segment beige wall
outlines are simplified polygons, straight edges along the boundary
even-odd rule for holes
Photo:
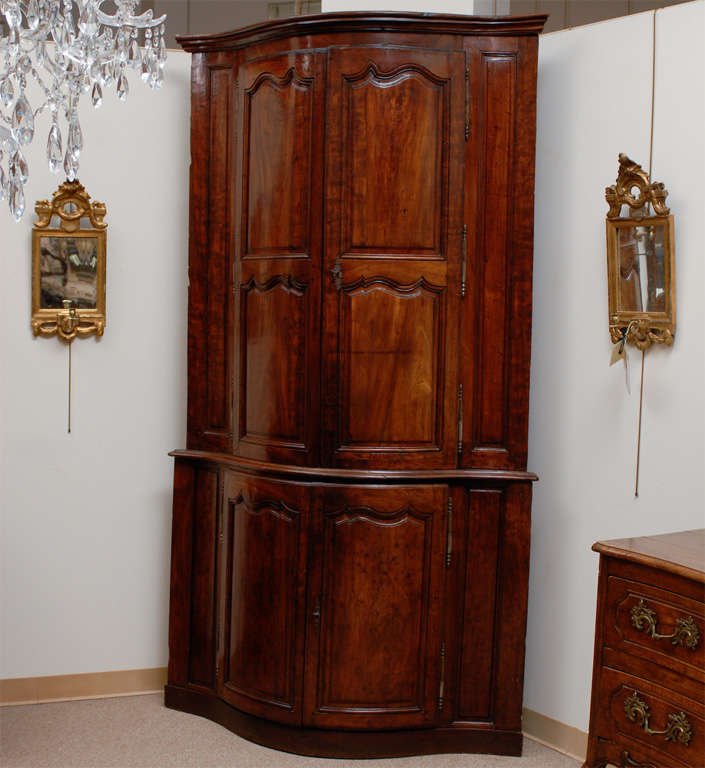
[[[532,549],[524,706],[582,730],[587,730],[591,675],[598,559],[589,547],[598,540],[696,528],[705,526],[705,361],[702,339],[705,328],[705,264],[702,245],[705,240],[705,197],[700,172],[705,165],[705,2],[699,0],[657,12],[656,88],[652,178],[665,183],[675,221],[678,326],[673,348],[652,348],[646,357],[639,499],[633,493],[637,429],[640,353],[631,347],[632,391],[627,395],[622,366],[608,367],[611,348],[608,331],[604,189],[616,179],[620,151],[648,168],[651,89],[652,12],[549,34],[540,39],[538,79],[533,332],[529,451],[529,468],[539,474],[533,499]],[[629,73],[617,73],[615,65],[629,61]]]
[[[103,105],[97,110],[84,102],[81,113],[84,141],[79,177],[91,196],[107,205],[107,325],[103,339],[77,339],[73,345],[72,434],[67,434],[67,347],[56,339],[31,336],[31,234],[34,200],[48,198],[64,179],[49,172],[44,154],[49,124],[45,114],[37,120],[35,141],[25,150],[30,169],[25,217],[18,225],[10,218],[5,199],[0,206],[1,311],[0,375],[0,679],[161,667],[166,663],[172,480],[172,462],[167,451],[184,446],[190,84],[190,57],[182,52],[169,53],[164,87],[153,92],[132,73],[128,101],[120,103],[113,88],[105,91]]]
[[[323,0],[322,9],[325,13],[340,10],[414,10],[483,15],[549,13],[549,18],[544,31],[548,32],[680,3],[686,0],[444,0],[431,3],[426,0]],[[222,32],[266,20],[269,16],[269,4],[277,0],[155,0],[149,3],[142,3],[144,7],[154,7],[155,13],[167,13],[169,20],[167,32],[169,47],[176,47],[174,34]],[[322,3],[317,0],[306,0],[305,13],[319,12]],[[293,2],[282,1],[282,16],[293,12]]]
[[[475,6],[479,3],[486,2],[486,0],[435,0],[430,8],[429,0],[322,0],[322,12],[375,10],[380,11],[403,11],[471,14],[476,13]]]
[[[549,17],[544,31],[549,32],[564,28],[578,26],[603,20],[637,13],[684,2],[686,0],[511,0],[509,13],[518,15],[536,13],[548,13]]]
[[[268,19],[268,0],[155,0],[155,13],[159,14],[164,13],[168,14],[167,33],[167,45],[172,48],[177,47],[174,37],[177,34],[197,34],[222,32],[250,25]]]

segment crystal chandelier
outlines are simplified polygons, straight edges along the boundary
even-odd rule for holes
[[[76,180],[83,140],[79,117],[79,102],[82,94],[89,94],[94,107],[100,107],[104,89],[115,83],[118,97],[125,101],[129,91],[127,69],[139,70],[143,80],[153,88],[161,86],[166,55],[164,15],[154,19],[152,10],[135,15],[139,0],[115,0],[116,12],[112,16],[101,9],[105,0],[0,0],[0,199],[7,197],[12,216],[19,222],[25,209],[24,187],[30,170],[21,148],[31,143],[35,135],[35,121],[39,114],[48,109],[51,123],[48,134],[46,154],[50,170],[58,174],[62,168],[70,181]],[[40,105],[33,94],[31,106],[26,90],[29,78],[35,81]],[[65,152],[62,134],[61,117],[64,122]],[[144,49],[140,50],[140,30]]]

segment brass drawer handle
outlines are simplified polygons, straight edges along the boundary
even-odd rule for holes
[[[692,727],[684,712],[669,714],[666,730],[653,730],[649,725],[650,715],[648,703],[640,699],[635,690],[634,694],[625,699],[624,710],[629,721],[637,724],[649,735],[664,735],[666,741],[678,742],[688,746],[692,737]]]
[[[657,629],[658,618],[655,611],[646,606],[645,602],[642,598],[638,604],[633,606],[630,613],[632,624],[638,631],[646,630],[648,636],[655,640],[670,639],[673,645],[683,645],[692,650],[697,647],[700,639],[700,632],[692,616],[677,619],[675,629],[671,634],[658,634]]]

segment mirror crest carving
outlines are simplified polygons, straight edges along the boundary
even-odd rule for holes
[[[605,196],[610,208],[607,214],[608,219],[620,218],[622,205],[628,205],[635,218],[646,215],[649,203],[658,216],[669,216],[670,210],[665,203],[668,193],[662,182],[650,183],[649,176],[641,167],[624,153],[619,153],[619,171],[616,184],[606,188]]]

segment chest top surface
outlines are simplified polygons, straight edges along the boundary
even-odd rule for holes
[[[697,529],[656,535],[596,542],[591,549],[604,555],[653,567],[705,583],[705,529]]]

